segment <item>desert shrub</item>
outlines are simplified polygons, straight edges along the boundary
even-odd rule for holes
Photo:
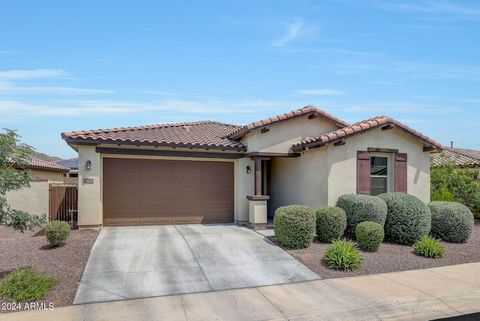
[[[438,258],[443,257],[444,253],[444,249],[440,241],[440,240],[434,238],[429,236],[422,236],[414,245],[414,252],[419,255],[424,256],[428,258]]]
[[[374,196],[354,194],[346,194],[341,196],[340,196],[337,202],[337,206],[345,210],[348,224],[347,231],[349,234],[354,235],[356,226],[359,223],[365,221],[371,221],[379,223],[383,226],[385,222],[387,214],[387,207],[384,201]]]
[[[384,231],[383,226],[375,222],[366,221],[358,224],[356,228],[356,240],[360,247],[365,250],[374,252],[377,251],[384,238]]]
[[[55,279],[43,273],[39,272],[33,268],[26,268],[28,269],[16,270],[9,273],[0,283],[0,297],[19,302],[26,302],[44,299],[47,293],[54,287],[57,282]]]
[[[363,258],[357,247],[356,243],[340,240],[339,241],[335,241],[325,250],[324,260],[328,267],[332,269],[347,270],[353,270],[362,266]]]
[[[471,235],[474,225],[474,218],[469,208],[462,204],[453,202],[447,202],[436,201],[429,203],[432,218],[431,223],[431,235],[448,242],[455,242],[460,243],[467,242]]]
[[[325,208],[320,208],[315,211],[316,217],[316,233],[320,241],[325,242],[330,242],[333,240],[340,239],[344,233],[347,225],[347,221],[346,214],[344,210],[338,207],[323,207]]]
[[[309,207],[298,205],[290,205],[288,206],[279,207],[275,212],[274,221],[274,230],[275,236],[279,243],[284,246],[292,249],[305,248],[311,244],[313,240],[315,232],[315,214],[313,209]]]
[[[461,203],[467,206],[472,212],[477,219],[480,219],[480,182],[478,169],[472,169],[456,168],[452,162],[448,164],[437,168],[432,168],[431,173],[431,196],[432,201],[453,201]]]
[[[386,238],[391,241],[402,244],[412,244],[414,243],[423,236],[429,234],[431,227],[431,215],[429,207],[416,197],[415,196],[402,193],[395,192],[393,193],[385,193],[378,196],[384,200],[388,208],[388,213],[384,228]]]
[[[70,226],[67,222],[57,221],[53,221],[49,223],[48,223],[45,228],[45,234],[48,241],[52,246],[56,247],[62,244],[70,235]]]

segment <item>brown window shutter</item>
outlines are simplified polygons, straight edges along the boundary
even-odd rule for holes
[[[370,186],[370,154],[366,151],[357,151],[357,194],[361,194],[370,195],[371,191]]]
[[[402,192],[407,193],[407,154],[403,153],[395,153],[395,165],[394,163],[395,173],[394,177],[395,185],[395,192]]]

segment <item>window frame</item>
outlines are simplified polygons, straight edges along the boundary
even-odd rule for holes
[[[391,169],[392,163],[391,158],[389,154],[372,153],[370,156],[370,176],[369,174],[370,180],[370,195],[374,195],[372,192],[372,178],[385,178],[385,193],[390,192],[392,189],[391,185],[393,181],[392,178],[392,167]],[[386,175],[373,175],[371,174],[372,166],[372,162],[374,158],[382,158],[386,159]]]

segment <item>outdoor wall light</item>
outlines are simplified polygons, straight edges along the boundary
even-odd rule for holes
[[[250,166],[246,166],[246,173],[249,174],[251,173],[251,167]]]
[[[86,168],[86,170],[91,170],[92,164],[93,163],[89,160],[88,159],[85,166]]]

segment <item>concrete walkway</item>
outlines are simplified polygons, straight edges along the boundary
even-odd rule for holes
[[[346,278],[313,281],[261,287],[160,297],[153,298],[81,305],[59,308],[52,311],[28,311],[0,315],[0,320],[11,321],[90,320],[134,321],[141,320],[276,320],[426,320],[480,311],[480,263],[468,264],[420,270]]]
[[[315,280],[319,277],[279,247],[256,232],[233,224],[197,225],[182,225],[111,227],[103,228],[93,247],[74,301],[75,304],[112,301],[168,295],[222,290]]]

